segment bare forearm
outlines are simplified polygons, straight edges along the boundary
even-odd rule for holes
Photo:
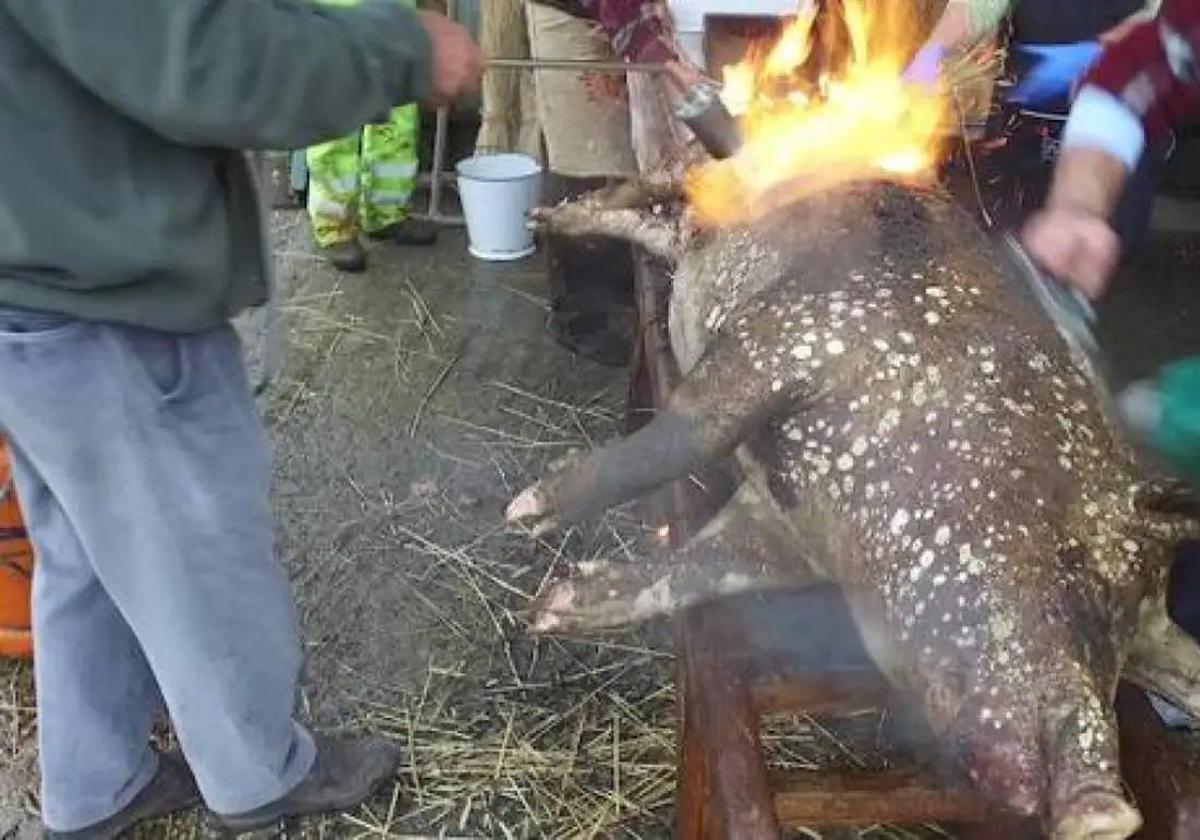
[[[1108,219],[1117,204],[1129,173],[1124,163],[1116,157],[1098,149],[1083,147],[1068,147],[1063,152],[1057,165],[1047,206],[1056,209],[1068,209]]]
[[[966,43],[971,38],[971,16],[968,4],[962,0],[950,0],[944,10],[928,39],[928,43],[935,44],[948,50],[953,49]]]

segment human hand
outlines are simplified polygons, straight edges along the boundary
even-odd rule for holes
[[[592,102],[608,105],[624,104],[627,97],[627,87],[624,77],[608,73],[584,72],[580,77],[589,98]]]
[[[432,84],[428,99],[429,104],[436,106],[447,105],[479,89],[483,66],[483,53],[466,29],[443,15],[422,10],[417,14],[430,39],[432,47]]]
[[[1051,207],[1034,215],[1026,226],[1023,235],[1024,245],[1031,258],[1055,278],[1073,286],[1094,300],[1102,296],[1117,266],[1120,254],[1120,239],[1106,219],[1089,211],[1065,207]]]
[[[1131,31],[1142,24],[1153,19],[1153,15],[1140,12],[1132,15],[1098,36],[1099,42],[1106,46],[1122,39]]]
[[[946,49],[938,43],[929,42],[919,50],[903,73],[901,79],[908,84],[917,85],[932,89],[936,87],[941,73],[942,63],[946,54]]]

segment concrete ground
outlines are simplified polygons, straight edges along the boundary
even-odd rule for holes
[[[367,274],[339,277],[313,255],[303,216],[290,210],[275,215],[277,258],[288,326],[286,368],[263,402],[276,447],[276,498],[281,555],[289,566],[302,616],[308,662],[301,713],[322,729],[369,729],[395,737],[406,749],[401,775],[371,806],[349,816],[286,829],[287,837],[668,837],[674,761],[670,656],[656,640],[628,634],[581,641],[529,639],[520,614],[550,574],[569,560],[601,555],[629,559],[641,552],[639,523],[622,512],[561,538],[537,543],[501,528],[502,506],[554,457],[620,433],[626,373],[580,361],[549,339],[545,271],[539,259],[507,265],[482,264],[466,255],[461,232],[448,231],[433,250],[374,246]],[[1131,261],[1102,315],[1105,343],[1118,380],[1145,375],[1174,354],[1200,351],[1200,244],[1192,232],[1194,208],[1173,209],[1173,230]],[[27,668],[0,665],[0,839],[35,837],[37,802],[30,683]],[[808,767],[846,756],[844,744],[807,720],[773,723],[771,747],[779,767]],[[200,821],[190,818],[146,830],[144,837],[203,835]],[[243,324],[252,369],[260,366],[261,313]]]
[[[308,661],[301,704],[303,717],[322,729],[369,729],[396,737],[407,749],[402,778],[355,818],[307,827],[321,836],[394,836],[442,829],[473,837],[582,836],[631,817],[640,837],[662,834],[662,818],[649,812],[668,802],[672,792],[669,656],[632,637],[536,643],[525,634],[521,612],[555,566],[585,556],[632,551],[640,526],[622,515],[540,544],[502,528],[502,507],[555,457],[618,433],[624,406],[625,373],[582,361],[559,348],[549,336],[545,275],[537,258],[505,266],[480,263],[467,256],[461,231],[448,231],[436,248],[403,250],[387,244],[373,247],[367,274],[338,276],[313,254],[304,216],[282,211],[275,216],[277,260],[288,328],[286,369],[262,403],[277,450],[275,492],[281,554],[291,571],[303,622]],[[0,838],[31,836],[37,808],[30,685],[26,668],[0,669],[0,717],[8,731],[0,761]],[[252,371],[260,371],[262,312],[242,324]],[[185,820],[172,831],[189,836],[201,829]]]

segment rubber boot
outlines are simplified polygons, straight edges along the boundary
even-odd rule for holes
[[[362,273],[367,267],[367,254],[361,243],[356,238],[351,240],[319,248],[320,254],[333,266],[340,271],[350,273]]]

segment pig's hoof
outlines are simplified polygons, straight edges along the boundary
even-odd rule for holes
[[[1053,840],[1125,840],[1135,834],[1142,827],[1142,819],[1138,811],[1118,795],[1107,791],[1096,791],[1079,796],[1068,807],[1065,813],[1055,820],[1052,835]]]
[[[534,485],[521,493],[511,502],[506,511],[506,520],[511,524],[523,524],[531,528],[535,536],[540,536],[552,531],[558,526],[553,516],[553,507],[549,498],[539,485]]]
[[[549,633],[561,629],[564,623],[563,616],[570,613],[574,604],[576,595],[573,585],[569,582],[561,582],[553,585],[542,598],[539,604],[534,608],[531,626],[533,632],[539,634]]]
[[[538,634],[554,632],[566,633],[617,628],[631,623],[633,619],[631,604],[615,590],[599,592],[595,581],[581,580],[561,581],[552,585],[540,599],[532,611],[531,630]],[[607,583],[600,583],[600,590],[607,590]]]
[[[532,630],[537,633],[615,629],[638,623],[671,611],[673,606],[669,576],[655,578],[662,571],[649,568],[603,564],[597,568],[583,570],[585,576],[553,584],[541,597],[532,609]]]

